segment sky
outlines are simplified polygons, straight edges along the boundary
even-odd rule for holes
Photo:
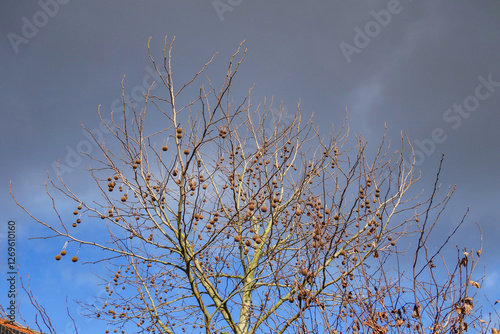
[[[452,243],[477,248],[479,240],[478,223],[483,231],[483,253],[480,264],[488,273],[483,292],[492,300],[500,299],[500,292],[495,283],[500,276],[497,245],[500,234],[500,220],[496,211],[500,186],[500,65],[500,1],[494,1],[325,1],[275,1],[221,0],[211,1],[41,0],[0,3],[0,93],[1,109],[0,135],[2,159],[0,166],[0,223],[1,271],[6,273],[7,221],[16,220],[17,260],[24,278],[30,273],[31,284],[40,300],[54,313],[58,333],[71,332],[66,316],[66,296],[83,332],[99,328],[100,324],[78,317],[78,308],[70,303],[74,299],[84,299],[91,292],[98,294],[97,280],[86,267],[53,261],[61,246],[61,241],[28,239],[49,234],[15,205],[9,191],[9,182],[17,199],[36,215],[48,220],[54,219],[43,181],[59,158],[66,166],[64,178],[77,192],[92,195],[85,177],[89,161],[79,155],[87,139],[82,132],[81,122],[89,129],[99,129],[98,106],[107,114],[119,106],[123,75],[126,94],[134,96],[150,78],[151,64],[146,50],[150,36],[153,55],[160,56],[165,36],[174,37],[174,76],[183,81],[197,71],[216,52],[220,52],[207,73],[215,76],[224,74],[227,62],[242,41],[248,51],[235,83],[235,94],[243,96],[254,84],[253,101],[272,97],[290,110],[295,110],[300,100],[302,115],[314,117],[326,135],[333,124],[342,124],[347,110],[352,133],[361,133],[371,148],[376,148],[387,124],[387,137],[398,144],[401,132],[407,135],[416,150],[417,166],[422,172],[421,188],[431,191],[441,155],[445,155],[441,180],[443,186],[458,187],[438,227],[440,233],[450,232],[470,206],[468,217]],[[6,299],[3,279],[0,302],[3,306]]]

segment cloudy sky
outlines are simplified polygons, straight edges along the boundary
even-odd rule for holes
[[[484,291],[494,300],[500,299],[500,292],[493,282],[500,279],[500,267],[497,257],[500,220],[496,211],[500,186],[500,65],[500,1],[325,1],[257,1],[239,0],[193,1],[41,0],[0,3],[0,91],[1,109],[0,136],[3,161],[1,165],[1,270],[5,272],[6,224],[9,219],[17,221],[18,259],[23,274],[30,272],[33,287],[51,311],[65,314],[65,299],[82,299],[82,292],[97,291],[95,278],[81,265],[70,266],[53,260],[62,245],[58,242],[27,239],[47,234],[15,205],[9,193],[11,179],[16,197],[36,214],[51,220],[51,204],[44,194],[43,180],[59,158],[69,167],[64,177],[78,192],[90,191],[83,182],[88,161],[73,157],[85,140],[80,122],[92,129],[98,128],[97,106],[105,113],[117,108],[121,93],[120,81],[125,74],[125,93],[137,95],[150,70],[146,43],[150,36],[153,50],[159,56],[165,36],[176,37],[174,49],[174,70],[180,81],[188,77],[215,53],[220,52],[209,72],[215,75],[222,73],[230,56],[244,39],[248,52],[238,77],[235,94],[243,94],[255,83],[254,101],[272,97],[293,111],[301,100],[302,113],[307,116],[313,113],[319,124],[341,124],[348,109],[350,128],[375,146],[387,125],[389,138],[397,141],[401,131],[408,136],[414,145],[424,181],[419,185],[430,192],[441,155],[446,154],[441,181],[445,187],[457,185],[457,191],[439,228],[448,232],[470,205],[469,217],[453,243],[478,247],[477,222],[481,225],[484,236],[484,250],[481,265],[486,267],[488,277]],[[81,321],[83,333],[100,325]],[[56,327],[64,334],[66,321],[56,318]],[[2,290],[0,301],[4,306],[6,299]]]

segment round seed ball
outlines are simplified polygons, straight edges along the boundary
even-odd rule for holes
[[[58,262],[61,258],[61,254],[60,256],[59,254],[55,256],[55,258]]]
[[[72,258],[72,262],[77,262],[78,261],[78,257],[77,256],[73,256]]]

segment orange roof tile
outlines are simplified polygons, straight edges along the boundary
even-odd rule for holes
[[[39,334],[41,333],[21,326],[17,323],[11,323],[10,320],[4,319],[0,319],[0,334]]]

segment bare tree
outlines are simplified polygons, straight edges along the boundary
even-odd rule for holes
[[[453,266],[437,265],[443,259],[442,248],[428,249],[427,241],[454,190],[449,188],[440,196],[439,169],[434,190],[423,199],[424,193],[415,193],[414,186],[420,179],[412,161],[403,160],[403,151],[413,151],[410,142],[402,135],[400,150],[393,150],[384,137],[376,150],[365,152],[367,145],[359,135],[350,136],[346,118],[339,128],[332,127],[329,137],[323,136],[313,119],[303,120],[299,107],[292,115],[282,106],[275,110],[270,103],[252,104],[250,93],[238,103],[229,96],[232,83],[245,55],[241,45],[232,57],[220,85],[202,76],[213,57],[186,84],[175,86],[172,71],[172,42],[165,41],[162,66],[149,54],[166,94],[158,97],[149,89],[141,111],[123,97],[123,111],[109,124],[103,121],[118,149],[94,137],[102,155],[90,157],[94,163],[90,173],[102,197],[98,202],[86,202],[70,190],[60,175],[57,180],[49,178],[47,193],[54,202],[50,189],[55,189],[75,202],[74,218],[58,211],[54,203],[58,224],[31,217],[67,243],[104,249],[107,255],[96,262],[104,262],[109,271],[100,274],[107,293],[99,305],[84,304],[89,316],[106,321],[111,329],[126,332],[178,333],[182,332],[233,333],[462,333],[472,326],[484,333],[490,325],[476,315],[473,298],[480,283],[471,280],[480,253],[458,248],[457,262]],[[79,225],[94,222],[93,234],[81,237],[75,232]],[[100,242],[97,235],[109,235],[108,242]],[[416,240],[416,246],[409,247],[408,240]],[[155,112],[152,122],[145,116]]]

